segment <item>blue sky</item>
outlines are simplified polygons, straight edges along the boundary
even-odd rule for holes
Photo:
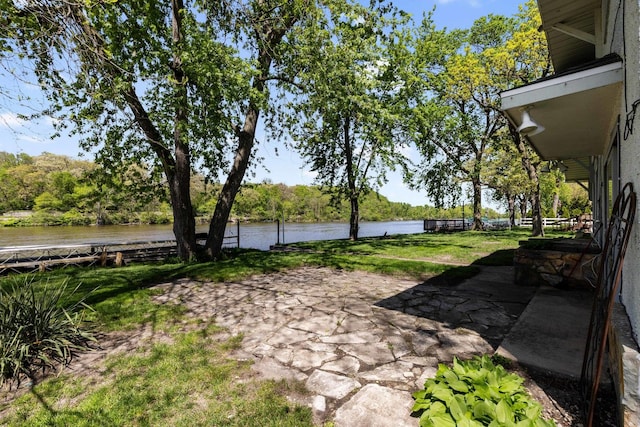
[[[53,131],[50,120],[44,120],[26,122],[19,119],[16,113],[29,114],[41,106],[38,100],[38,88],[12,78],[5,78],[6,71],[0,68],[0,137],[0,151],[15,153],[23,152],[32,155],[48,152],[76,157],[80,154],[76,139],[63,135],[55,139],[49,138]],[[436,8],[434,19],[437,26],[441,28],[468,28],[477,18],[490,14],[514,15],[518,10],[518,5],[525,1],[503,0],[397,0],[393,2],[400,8],[411,13],[416,23],[421,20],[422,14]],[[257,182],[267,179],[275,183],[283,183],[289,185],[313,183],[313,177],[304,167],[304,162],[296,153],[283,149],[280,144],[265,144],[263,140],[258,146],[258,156],[264,158],[264,165],[255,167],[255,176],[247,180]],[[379,192],[393,201],[421,205],[430,203],[428,195],[423,191],[412,191],[403,183],[400,173],[389,173],[389,181]],[[22,102],[20,98],[31,98],[28,103]],[[486,196],[484,205],[489,205]],[[91,160],[91,154],[84,157]],[[7,92],[13,96],[7,97]]]

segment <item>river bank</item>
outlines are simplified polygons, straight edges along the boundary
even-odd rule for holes
[[[95,215],[90,215],[73,210],[65,212],[23,210],[6,212],[0,215],[0,228],[25,227],[83,226],[93,226],[116,225],[128,226],[133,225],[153,225],[172,224],[171,212],[166,211],[146,212],[138,212],[130,216],[110,217],[109,221],[95,219]],[[228,222],[233,224],[238,223],[267,224],[282,221],[290,223],[310,224],[319,223],[343,223],[345,220],[315,220],[298,217],[292,218],[288,217],[271,220],[258,219],[250,217],[231,217]],[[422,220],[422,216],[413,216],[403,217],[389,216],[371,220],[363,218],[363,221],[378,222]],[[211,216],[196,216],[195,223],[201,225],[209,225]]]
[[[116,225],[94,226],[72,226],[54,227],[48,226],[16,227],[0,227],[0,248],[30,245],[83,244],[111,244],[127,242],[174,240],[172,224],[158,224],[156,225]],[[343,239],[348,238],[349,224],[340,222],[328,222],[324,223],[280,223],[278,228],[278,223],[241,223],[239,227],[239,247],[266,250],[272,245],[279,243],[288,243],[305,241]],[[383,221],[379,222],[360,222],[360,237],[382,236],[386,234],[411,234],[423,232],[423,221]],[[238,238],[238,224],[228,224],[226,235]],[[204,224],[197,226],[197,233],[207,233],[208,225]],[[237,239],[228,239],[228,245],[237,246]]]

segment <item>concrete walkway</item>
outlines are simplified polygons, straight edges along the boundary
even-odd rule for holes
[[[235,358],[253,361],[255,373],[265,378],[301,381],[312,394],[306,403],[312,406],[316,423],[333,420],[336,426],[398,427],[418,425],[418,419],[409,416],[413,401],[410,393],[422,388],[426,378],[434,376],[439,363],[450,363],[454,355],[463,358],[492,352],[499,346],[535,293],[537,288],[514,286],[512,267],[482,267],[481,273],[454,287],[428,282],[424,283],[359,272],[336,271],[331,269],[307,267],[290,271],[259,276],[236,282],[194,284],[191,280],[158,285],[166,291],[156,298],[161,302],[179,302],[187,306],[192,315],[228,328],[230,334],[242,334],[244,338]]]
[[[591,313],[593,292],[585,289],[560,289],[547,286],[541,286],[510,332],[498,348],[497,353],[537,370],[575,379],[580,378]]]

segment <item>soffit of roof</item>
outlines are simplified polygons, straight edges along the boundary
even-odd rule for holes
[[[512,124],[517,127],[522,123],[522,111],[527,108],[532,119],[546,129],[540,133],[526,136],[543,160],[563,160],[602,155],[608,143],[615,119],[616,104],[620,97],[622,82],[622,62],[614,57],[605,57],[586,66],[524,86],[506,91],[501,94],[502,107]]]
[[[562,72],[568,68],[587,62],[595,58],[595,45],[564,33],[553,28],[555,24],[563,24],[580,31],[595,35],[595,18],[594,13],[597,8],[601,7],[601,0],[537,0],[538,6],[542,20],[542,27],[546,33],[549,50],[555,72]]]
[[[571,182],[579,181],[582,182],[589,181],[590,175],[590,158],[586,157],[575,159],[569,159],[562,161],[563,165],[567,168],[564,172],[566,181]]]
[[[592,167],[590,157],[582,157],[582,158],[562,160],[563,161],[554,161],[543,166],[539,171],[543,173],[549,173],[551,170],[558,169],[564,173],[566,182],[576,182],[585,183],[589,182]]]

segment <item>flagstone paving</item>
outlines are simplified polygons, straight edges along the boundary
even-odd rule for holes
[[[435,374],[438,363],[450,363],[454,355],[462,358],[494,351],[532,297],[536,289],[514,286],[512,267],[484,267],[475,277],[455,286],[424,283],[368,273],[306,267],[294,270],[256,276],[240,281],[217,283],[199,283],[185,280],[157,285],[166,292],[156,297],[159,302],[184,304],[192,315],[227,328],[230,334],[243,334],[241,348],[232,355],[239,359],[252,361],[255,373],[265,378],[302,381],[311,393],[307,403],[313,410],[315,422],[333,421],[336,426],[418,426],[418,419],[410,416],[412,392],[422,388],[425,380]]]

